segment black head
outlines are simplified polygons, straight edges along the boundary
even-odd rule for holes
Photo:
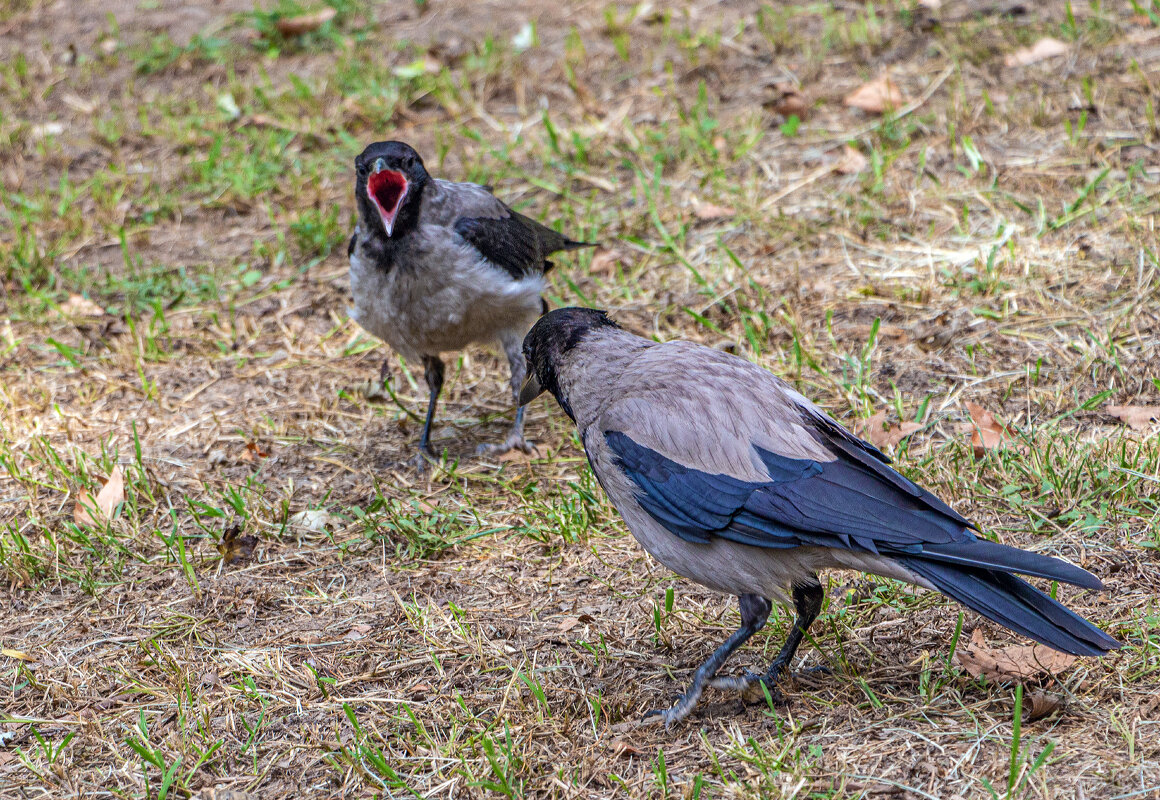
[[[421,158],[413,148],[403,142],[389,141],[370,144],[355,160],[356,172],[356,196],[360,215],[365,224],[381,231],[389,238],[406,232],[417,224],[418,212],[423,189],[429,177]]]
[[[566,399],[561,394],[558,379],[558,370],[568,353],[572,350],[591,332],[603,328],[620,328],[603,310],[574,307],[552,310],[540,318],[525,337],[523,344],[523,352],[528,368],[528,376],[520,393],[519,405],[525,405],[544,391],[550,391],[571,418],[572,414]]]

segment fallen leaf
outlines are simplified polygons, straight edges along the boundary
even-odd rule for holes
[[[1027,453],[1027,447],[1015,440],[1014,435],[1010,428],[999,423],[994,416],[979,405],[968,401],[966,407],[973,423],[971,431],[971,441],[976,458],[981,458],[988,450],[999,449],[1009,449],[1023,453]]]
[[[1107,413],[1119,419],[1134,430],[1147,430],[1156,422],[1160,422],[1160,406],[1109,406],[1105,409]]]
[[[842,158],[834,169],[840,174],[857,174],[865,170],[869,163],[867,158],[858,150],[846,144],[844,149]]]
[[[361,623],[352,626],[350,630],[343,638],[344,641],[356,641],[365,638],[367,634],[371,632],[373,626]]]
[[[1076,661],[1076,656],[1065,654],[1043,645],[990,648],[985,643],[981,629],[976,629],[973,633],[970,642],[956,652],[956,660],[970,675],[998,681],[1021,681],[1061,673]]]
[[[224,532],[222,541],[217,547],[225,564],[229,565],[245,559],[251,556],[258,540],[252,535],[246,535],[238,536],[241,531],[240,526],[233,525]]]
[[[125,500],[124,481],[120,466],[115,466],[94,500],[88,490],[82,489],[79,494],[77,503],[74,508],[74,519],[78,524],[93,525],[99,525],[105,520],[111,519],[116,506]]]
[[[324,532],[332,519],[332,515],[322,509],[309,509],[290,516],[288,526],[316,533]]]
[[[733,217],[737,213],[733,208],[714,204],[695,201],[694,206],[694,214],[698,219],[705,220],[711,220]]]
[[[889,428],[885,427],[886,417],[886,411],[880,411],[864,421],[860,421],[855,424],[855,433],[864,436],[873,444],[880,449],[884,449],[896,446],[905,438],[922,428],[920,424],[908,421]]]
[[[763,103],[773,112],[784,117],[795,116],[804,121],[807,117],[809,108],[805,97],[792,82],[779,82],[772,85],[773,95]]]
[[[612,752],[614,757],[631,758],[642,755],[642,751],[638,748],[620,738],[616,738],[609,742],[607,746]]]
[[[24,661],[30,661],[35,660],[30,656],[22,651],[6,648],[0,648],[0,654],[12,658]]]
[[[580,620],[576,617],[565,617],[559,624],[557,630],[558,632],[563,633],[568,631],[580,624]]]
[[[1040,691],[1037,691],[1025,696],[1024,701],[1023,723],[1028,723],[1043,719],[1064,708],[1066,704],[1063,697]]]
[[[1056,39],[1050,37],[1046,37],[1039,40],[1029,48],[1022,48],[1006,56],[1004,63],[1008,67],[1026,66],[1050,58],[1066,54],[1070,49],[1068,45]]]
[[[316,30],[336,16],[336,8],[328,7],[317,12],[279,19],[275,24],[278,31],[285,37],[299,36]]]
[[[106,314],[106,310],[90,299],[78,294],[71,294],[67,300],[56,307],[59,315],[66,317],[100,317]]]
[[[884,74],[863,85],[844,98],[844,105],[862,110],[868,113],[880,114],[889,109],[895,109],[901,106],[904,101],[903,93],[888,75]]]
[[[246,461],[253,461],[257,459],[269,457],[270,453],[268,450],[264,450],[260,445],[254,442],[247,442],[244,450],[239,457],[239,460]]]
[[[592,258],[589,269],[590,274],[600,275],[607,277],[611,277],[615,275],[616,269],[622,262],[622,257],[620,252],[616,250],[605,249],[601,249]]]

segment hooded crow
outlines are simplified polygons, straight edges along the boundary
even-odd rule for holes
[[[367,331],[387,342],[401,356],[422,361],[430,396],[420,446],[431,455],[430,428],[445,375],[440,353],[462,349],[472,342],[499,342],[510,364],[513,401],[526,374],[520,347],[522,337],[547,306],[540,296],[545,287],[544,273],[553,265],[545,258],[552,253],[591,245],[572,240],[508,208],[485,187],[431,178],[417,152],[404,142],[392,141],[371,144],[356,159],[355,191],[359,220],[348,249],[354,307],[350,315]],[[481,453],[497,455],[513,448],[530,449],[522,434],[523,411],[519,408],[510,434],[502,444],[479,447]]]
[[[940,592],[1013,631],[1072,655],[1098,656],[1119,647],[1118,642],[1012,572],[1101,590],[1101,582],[1087,571],[1060,559],[1024,551],[976,536],[977,528],[953,509],[891,468],[887,456],[854,436],[783,381],[745,359],[690,342],[656,343],[624,331],[598,309],[565,308],[549,312],[532,327],[522,346],[530,371],[519,398],[521,406],[547,390],[576,424],[594,474],[640,544],[668,569],[710,588],[740,597],[741,626],[696,671],[690,686],[673,707],[649,713],[668,725],[689,715],[706,687],[746,690],[761,681],[773,689],[823,605],[823,589],[817,574],[823,568],[853,569],[901,580]],[[793,607],[797,615],[787,640],[766,673],[723,678],[716,675],[730,655],[766,623],[773,599]]]

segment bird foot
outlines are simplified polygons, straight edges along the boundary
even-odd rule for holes
[[[761,690],[762,684],[767,688],[772,699],[776,702],[782,702],[785,698],[778,685],[786,672],[784,667],[779,666],[762,675],[746,670],[740,675],[715,677],[706,684],[713,688],[741,692],[745,700],[764,701],[764,694]],[[831,674],[832,670],[822,664],[796,671],[793,675]]]
[[[710,680],[708,685],[713,688],[734,691],[746,692],[752,687],[762,680],[764,676],[760,675],[749,670],[745,670],[741,675],[717,676]]]
[[[527,440],[520,434],[511,434],[504,442],[496,444],[479,444],[476,449],[476,455],[483,457],[498,457],[515,450],[519,451],[527,455],[540,455],[534,443]]]
[[[421,446],[411,457],[404,462],[405,466],[412,468],[421,473],[425,473],[429,468],[440,464],[440,457],[429,447],[423,447]]]
[[[685,693],[672,707],[665,709],[653,709],[644,714],[639,724],[651,724],[662,723],[667,731],[673,724],[683,721],[693,710],[697,705],[700,694]]]

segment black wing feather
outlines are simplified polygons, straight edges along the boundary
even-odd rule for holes
[[[551,229],[517,212],[507,209],[508,216],[496,218],[490,217],[459,217],[454,224],[454,230],[491,262],[506,271],[516,280],[532,275],[545,273],[551,265],[545,257],[558,251],[591,246],[587,243],[574,241]]]

